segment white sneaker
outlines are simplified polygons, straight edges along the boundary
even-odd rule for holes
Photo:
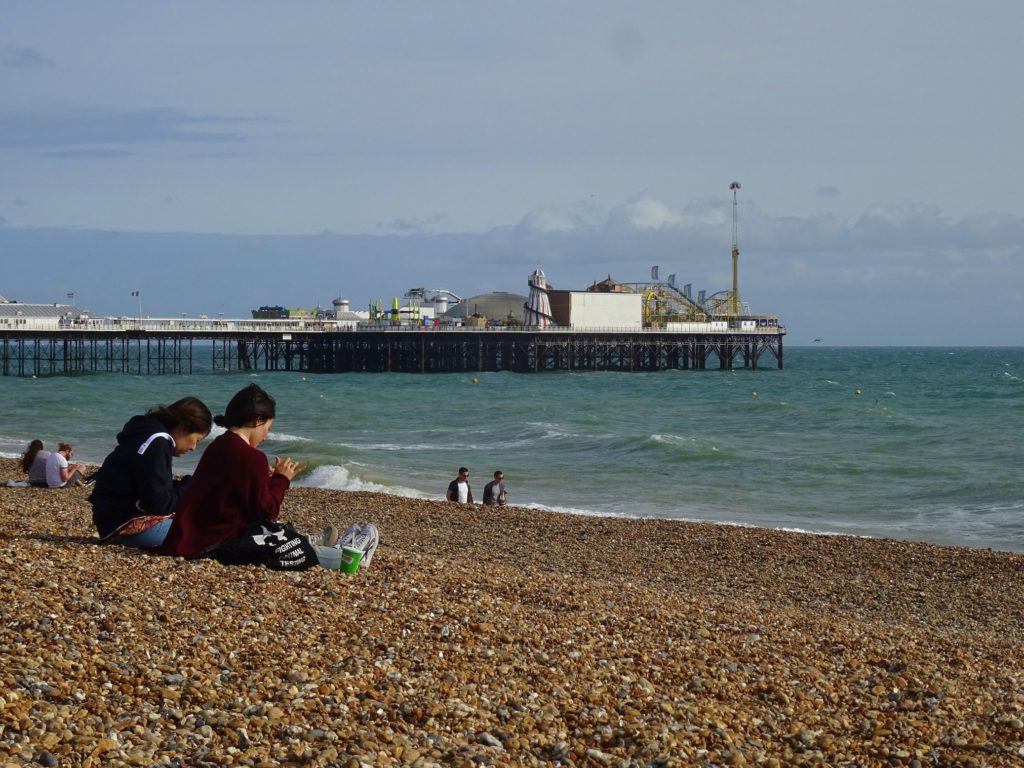
[[[379,542],[379,532],[376,526],[370,522],[359,528],[352,546],[357,549],[360,549],[363,553],[360,563],[360,567],[369,567]]]
[[[352,524],[339,538],[335,546],[339,548],[344,547],[357,548],[355,545],[356,538],[360,529],[358,524]]]
[[[338,540],[338,533],[337,528],[333,525],[326,525],[321,532],[308,535],[307,537],[311,545],[316,546],[333,547]]]

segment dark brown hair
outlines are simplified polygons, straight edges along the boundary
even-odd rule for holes
[[[230,429],[266,421],[275,418],[276,408],[276,403],[274,399],[256,384],[250,384],[235,394],[229,402],[224,414],[215,417],[214,422],[219,426]]]
[[[35,440],[31,441],[26,451],[21,460],[21,464],[23,471],[27,473],[29,471],[38,452],[44,448],[42,441],[36,438]]]
[[[157,419],[170,431],[180,428],[189,434],[194,433],[209,434],[212,424],[211,412],[203,402],[193,396],[187,396],[169,405],[159,405],[149,410],[146,414]]]

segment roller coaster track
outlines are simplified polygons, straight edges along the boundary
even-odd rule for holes
[[[699,304],[683,294],[680,290],[666,283],[655,283],[651,284],[634,284],[629,287],[644,296],[644,324],[671,322],[704,321],[711,319],[706,310]]]

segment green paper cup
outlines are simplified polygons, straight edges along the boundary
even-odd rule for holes
[[[340,570],[347,573],[357,573],[362,557],[362,551],[357,549],[347,547],[343,547],[341,559]]]

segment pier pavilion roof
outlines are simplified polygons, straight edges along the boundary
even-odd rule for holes
[[[526,296],[503,292],[495,292],[488,294],[483,294],[471,297],[457,304],[450,307],[444,316],[450,318],[467,317],[475,313],[480,314],[489,319],[502,320],[511,314],[514,317],[521,319],[523,314],[523,307],[527,300]]]
[[[0,317],[13,317],[17,316],[38,318],[71,316],[76,317],[88,314],[88,311],[78,306],[66,304],[43,304],[25,303],[4,300],[0,302]]]

